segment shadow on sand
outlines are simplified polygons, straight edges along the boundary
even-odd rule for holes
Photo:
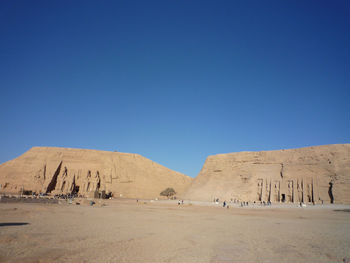
[[[0,223],[0,227],[11,226],[18,226],[27,225],[30,223],[22,222],[10,222],[6,223]]]
[[[349,212],[350,214],[350,209],[336,209],[338,210],[334,210],[332,211],[341,212]]]

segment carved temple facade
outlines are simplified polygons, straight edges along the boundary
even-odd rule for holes
[[[106,176],[104,175],[101,176],[99,170],[94,171],[94,170],[73,169],[69,169],[65,166],[63,167],[62,162],[58,168],[47,187],[44,187],[44,192],[51,194],[75,194],[80,196],[89,197],[100,197],[105,195],[108,190],[108,184],[110,180],[106,180]]]
[[[319,203],[323,201],[319,194],[319,189],[317,177],[313,175],[313,177],[286,178],[277,179],[265,178],[259,178],[257,181],[257,186],[256,201],[267,202],[305,203]],[[330,196],[330,201],[332,204],[333,201],[331,197],[331,186],[330,188],[329,194]]]

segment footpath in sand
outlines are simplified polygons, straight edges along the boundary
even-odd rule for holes
[[[221,207],[202,206],[162,202],[126,201],[109,200],[104,202],[105,206],[98,202],[94,206],[82,205],[27,203],[0,203],[0,262],[205,262],[350,262],[350,212],[348,208],[334,206],[319,209],[309,208],[268,208],[256,209],[247,207],[225,209]]]

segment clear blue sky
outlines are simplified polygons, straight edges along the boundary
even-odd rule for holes
[[[194,177],[198,174],[207,156],[213,154],[242,151],[256,151],[350,142],[350,1],[165,1],[17,1],[3,0],[0,6],[0,163],[13,159],[33,146],[56,146],[138,153],[170,168]]]

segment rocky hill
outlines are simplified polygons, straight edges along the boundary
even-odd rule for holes
[[[329,145],[286,150],[254,152],[244,152],[214,155],[207,158],[202,169],[185,194],[186,199],[210,201],[218,198],[222,201],[228,201],[269,202],[273,202],[336,203],[350,203],[350,144]]]
[[[178,194],[183,193],[187,188],[191,182],[192,178],[178,172],[173,171],[142,156],[137,154],[91,150],[49,147],[34,147],[14,160],[9,161],[0,165],[0,192],[5,193],[20,193],[22,190],[52,194],[64,194],[73,193],[84,196],[96,197],[99,195],[111,193],[116,197],[139,198],[154,198],[159,197],[160,192],[169,187],[173,187]]]

